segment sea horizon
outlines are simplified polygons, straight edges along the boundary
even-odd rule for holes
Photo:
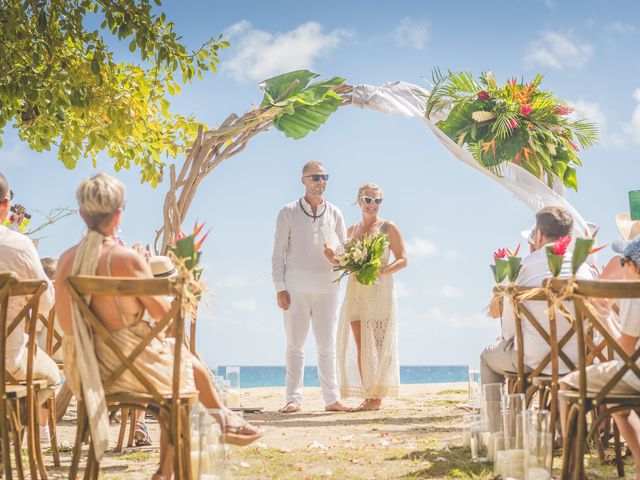
[[[468,365],[400,365],[400,384],[416,384],[462,382],[468,381]],[[215,374],[224,377],[227,367],[240,367],[240,388],[273,387],[285,386],[285,365],[220,365],[211,369]],[[316,365],[306,365],[304,372],[304,385],[311,387],[319,386],[318,374]]]

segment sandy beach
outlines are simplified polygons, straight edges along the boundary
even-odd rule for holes
[[[402,385],[399,398],[386,400],[382,410],[374,412],[336,413],[325,412],[319,388],[306,388],[302,412],[295,414],[281,414],[276,412],[284,403],[284,388],[254,388],[241,390],[241,404],[247,407],[261,407],[264,413],[247,415],[247,419],[265,428],[267,432],[261,440],[246,448],[230,447],[228,454],[227,479],[352,479],[431,478],[442,479],[459,478],[492,479],[490,466],[470,462],[470,451],[461,444],[461,424],[468,400],[466,383],[442,383],[440,384]],[[150,420],[149,427],[154,443],[151,447],[125,449],[120,453],[107,452],[103,460],[101,479],[149,479],[157,466],[159,430],[156,423]],[[71,447],[75,433],[75,405],[72,404],[59,426],[59,442],[62,447],[62,469],[49,468],[50,478],[67,478]],[[617,478],[613,466],[597,466],[594,459],[590,459],[591,471],[595,478]],[[111,444],[115,445],[119,424],[111,425]],[[633,465],[628,460],[627,475],[632,479]],[[356,405],[357,399],[347,399],[346,403]],[[553,467],[558,468],[560,463],[557,458]],[[52,465],[51,457],[47,456],[48,465]]]

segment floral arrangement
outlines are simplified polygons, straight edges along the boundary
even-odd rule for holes
[[[201,248],[204,241],[210,233],[210,229],[198,240],[195,239],[201,232],[205,224],[200,224],[196,221],[193,232],[187,236],[181,229],[176,238],[175,245],[169,249],[176,258],[182,260],[185,266],[192,274],[195,280],[199,280],[202,272],[202,267],[200,261],[202,255]]]
[[[508,248],[503,248],[499,249],[493,253],[494,263],[491,267],[496,283],[501,283],[507,276],[510,282],[514,282],[518,275],[521,265],[521,258],[517,257],[520,247],[519,243],[514,251],[512,251]]]
[[[566,236],[558,239],[552,244],[546,246],[546,251],[549,269],[553,276],[556,277],[561,273],[563,258],[566,253],[571,240],[571,236]],[[574,276],[580,267],[586,260],[588,256],[606,247],[605,245],[594,247],[595,238],[576,238],[571,261],[571,271]]]
[[[460,145],[465,145],[479,164],[499,175],[502,162],[512,162],[519,165],[552,187],[557,180],[569,188],[576,190],[578,185],[575,167],[582,164],[577,155],[580,149],[592,146],[597,140],[597,128],[594,123],[571,115],[574,109],[550,92],[538,89],[543,77],[539,73],[530,84],[518,83],[515,78],[500,87],[490,72],[483,73],[477,81],[467,72],[442,74],[435,70],[433,87],[426,104],[426,116],[430,118],[431,112],[447,112],[447,118],[435,123],[445,134]]]
[[[337,257],[338,265],[334,266],[334,271],[342,271],[341,276],[335,281],[338,282],[343,278],[351,274],[355,274],[356,280],[363,285],[372,285],[378,277],[379,269],[381,265],[381,259],[384,254],[389,242],[387,235],[383,234],[365,235],[360,239],[356,241],[351,241],[345,245],[344,252]]]
[[[10,209],[11,213],[7,218],[4,223],[4,225],[11,229],[16,230],[21,232],[25,232],[26,228],[29,224],[31,220],[31,214],[29,214],[24,206],[19,204],[13,204]]]

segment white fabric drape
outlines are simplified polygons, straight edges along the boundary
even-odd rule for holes
[[[574,219],[574,226],[580,236],[584,236],[589,230],[586,222],[580,213],[563,197],[564,189],[560,182],[552,189],[526,170],[515,164],[506,162],[501,165],[502,176],[498,176],[478,164],[469,151],[452,140],[431,121],[425,117],[425,105],[429,92],[421,87],[401,81],[386,83],[382,86],[358,85],[353,87],[352,101],[353,105],[390,114],[400,114],[421,119],[431,130],[442,144],[458,159],[499,184],[511,192],[535,212],[546,206],[560,206],[568,210]],[[443,119],[434,115],[434,120]]]

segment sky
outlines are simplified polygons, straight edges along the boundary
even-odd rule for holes
[[[380,215],[397,223],[406,241],[410,266],[395,275],[398,304],[398,337],[401,365],[478,365],[481,349],[499,335],[499,324],[482,313],[494,286],[489,266],[495,249],[521,243],[520,231],[532,224],[534,213],[494,182],[453,158],[421,121],[347,106],[341,108],[317,131],[295,142],[274,129],[256,136],[242,153],[222,163],[202,182],[185,225],[188,230],[198,218],[213,229],[203,248],[205,272],[210,291],[198,322],[198,348],[209,365],[284,365],[285,334],[271,279],[271,252],[278,209],[303,195],[299,169],[307,160],[321,160],[331,177],[325,198],[341,209],[348,225],[360,221],[360,210],[353,205],[358,187],[367,181],[379,184],[386,192]],[[599,243],[610,243],[618,237],[614,219],[616,212],[628,211],[627,191],[640,188],[640,166],[637,152],[640,142],[640,5],[634,0],[446,2],[421,1],[367,2],[326,2],[301,6],[300,2],[221,2],[182,0],[162,7],[188,45],[195,48],[212,36],[222,34],[232,45],[222,51],[219,71],[184,87],[181,94],[171,99],[173,111],[192,115],[213,128],[232,113],[242,114],[261,101],[260,80],[303,67],[327,77],[342,76],[348,83],[377,85],[400,79],[428,89],[433,68],[478,73],[490,69],[501,84],[512,77],[531,81],[538,72],[544,75],[542,87],[565,99],[599,125],[600,143],[581,155],[584,166],[578,169],[579,191],[566,196],[587,220],[600,224]],[[127,243],[151,243],[162,220],[162,204],[168,185],[141,185],[136,170],[114,172],[109,158],[102,158],[95,171],[87,160],[68,172],[53,152],[33,153],[9,128],[0,151],[0,169],[8,178],[18,201],[34,212],[34,225],[53,207],[75,207],[74,193],[79,181],[98,171],[114,174],[127,185],[127,204],[121,233]],[[83,237],[84,227],[79,217],[69,217],[47,229],[39,246],[41,256],[56,256]],[[311,333],[306,348],[307,364],[316,364],[316,350]],[[127,45],[113,43],[116,54],[128,59]],[[608,247],[599,258],[603,264],[613,254]]]

